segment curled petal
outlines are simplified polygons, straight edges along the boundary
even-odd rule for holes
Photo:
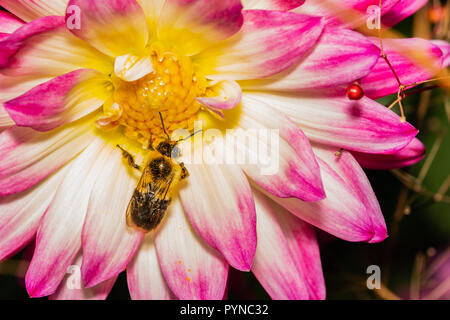
[[[110,56],[115,57],[127,54],[132,51],[138,54],[142,54],[148,41],[148,30],[144,13],[141,7],[136,0],[70,0],[68,6],[80,8],[80,21],[79,25],[74,26],[70,31],[80,38],[86,41],[100,51]],[[66,15],[66,22],[71,24],[72,14],[68,12]]]
[[[301,61],[291,68],[267,78],[259,80],[243,81],[242,85],[247,89],[285,91],[293,91],[305,89],[313,89],[333,86],[346,85],[368,74],[379,59],[380,49],[362,35],[351,30],[327,27],[325,29],[315,47]]]
[[[73,122],[98,109],[111,94],[112,85],[110,81],[104,77],[101,73],[90,69],[82,69],[61,76],[40,85],[32,89],[26,93],[12,100],[5,102],[4,106],[15,123],[19,126],[23,126],[30,127],[39,131],[49,131],[67,123]]]
[[[88,210],[82,234],[83,257],[82,274],[84,284],[89,288],[95,286],[104,281],[116,276],[125,269],[139,247],[144,234],[128,227],[126,223],[126,210],[137,183],[135,178],[131,176],[128,167],[123,163],[121,154],[118,149],[114,149],[100,173],[90,195]]]
[[[418,139],[414,139],[409,145],[397,152],[392,154],[368,154],[364,153],[352,152],[353,155],[359,163],[363,168],[379,170],[388,170],[410,166],[411,166],[420,161],[424,158],[426,151],[425,147]]]
[[[409,39],[384,39],[383,43],[387,57],[402,84],[407,85],[426,80],[433,76],[433,72],[422,66],[412,61],[399,52],[400,49],[414,50],[414,54],[420,53],[426,55],[427,61],[433,65],[437,69],[441,68],[442,64],[442,52],[439,47],[435,45],[430,41],[417,38]],[[380,58],[377,63],[369,74],[360,80],[360,84],[367,96],[374,99],[398,92],[399,85],[392,71],[387,63],[384,59]],[[375,44],[379,45],[378,39],[371,39]]]
[[[86,288],[82,283],[80,268],[82,263],[82,254],[80,252],[65,276],[58,289],[54,294],[49,297],[50,300],[105,300],[115,284],[117,276],[103,282],[92,288]]]
[[[253,10],[245,10],[244,15],[244,24],[239,33],[219,44],[206,50],[194,58],[203,65],[209,65],[209,69],[203,70],[211,80],[244,80],[264,78],[280,72],[294,65],[314,46],[322,31],[321,18],[279,11]]]
[[[196,99],[200,104],[214,112],[219,113],[223,110],[231,109],[235,107],[240,103],[242,96],[242,90],[239,84],[234,81],[229,80],[218,83],[209,89],[213,92],[210,97],[200,97]]]
[[[168,210],[166,219],[163,221],[156,234],[155,239],[156,248],[161,269],[168,285],[172,291],[179,299],[186,300],[219,300],[223,298],[225,290],[228,273],[228,265],[220,253],[208,246],[196,233],[192,228],[184,214],[180,201],[175,198]]]
[[[28,128],[13,127],[8,129],[0,134],[0,153],[3,155],[0,160],[0,195],[8,195],[24,191],[32,187],[70,161],[80,152],[84,150],[95,135],[92,129],[91,118],[89,118],[75,126],[69,126],[47,133],[40,133]]]
[[[401,21],[412,15],[424,6],[427,2],[427,0],[410,0],[406,1],[402,0],[397,2],[397,3],[390,11],[383,15],[382,20],[382,25],[389,27],[395,25]]]
[[[127,278],[129,291],[132,299],[137,300],[168,300],[175,299],[175,297],[167,285],[163,275],[159,264],[154,240],[154,236],[151,234],[146,236],[139,250],[136,254],[133,260],[127,268]]]
[[[303,94],[285,94],[247,93],[245,94],[264,102],[291,117],[300,127],[309,139],[313,141],[354,151],[369,153],[393,153],[405,147],[419,132],[410,124],[402,121],[398,115],[375,101],[368,98],[364,98],[358,101],[349,100],[344,93],[339,92],[331,94],[327,91],[320,94],[307,95]]]
[[[292,300],[301,299],[325,299],[325,285],[321,265],[319,249],[314,229],[265,197],[255,190],[255,199],[257,216],[258,244],[252,271],[263,286],[273,299],[279,300],[284,299]]]
[[[149,56],[140,57],[128,54],[121,56],[117,57],[115,61],[115,74],[123,80],[130,82],[140,79],[145,76],[154,71],[152,62]]]
[[[220,251],[230,265],[239,270],[246,271],[250,270],[256,247],[256,221],[252,191],[244,174],[237,165],[221,165],[212,160],[212,164],[186,164],[190,174],[187,187],[180,189],[180,196],[184,210],[194,228],[206,242],[214,248]],[[198,196],[212,193],[219,197]],[[203,147],[210,149],[207,145]]]
[[[63,179],[67,171],[66,169],[61,169],[40,184],[25,192],[4,197],[0,197],[0,261],[2,261],[16,252],[32,240],[36,233],[41,219],[53,198],[59,185]]]
[[[44,0],[0,0],[0,6],[5,8],[16,16],[21,18],[23,20],[28,22],[44,16],[63,16],[65,12],[67,6],[68,0],[50,0],[52,1]]]
[[[271,162],[267,168],[249,163],[245,163],[241,166],[248,175],[259,185],[269,192],[279,197],[295,197],[307,201],[315,201],[323,199],[325,195],[323,189],[319,167],[309,141],[297,125],[284,115],[263,102],[252,98],[246,94],[243,99],[242,110],[239,126],[247,130],[241,136],[237,135],[235,142],[239,145],[238,149],[244,148],[249,152],[254,153],[261,162],[264,155],[268,157]],[[250,138],[247,142],[244,134],[253,134],[254,143]],[[267,135],[263,135],[255,130],[263,130]],[[271,129],[270,137],[266,132]]]

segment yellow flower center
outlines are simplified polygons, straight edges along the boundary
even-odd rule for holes
[[[205,77],[198,75],[190,58],[165,50],[160,44],[153,44],[150,55],[153,65],[154,71],[146,76],[134,82],[128,82],[115,78],[115,90],[112,101],[104,106],[104,119],[110,119],[99,126],[106,128],[113,123],[113,127],[122,126],[125,136],[138,142],[147,148],[151,135],[155,141],[165,136],[159,114],[162,114],[167,133],[170,135],[174,130],[181,129],[193,130],[195,121],[202,106],[196,101],[197,97],[204,96],[207,92],[207,83]]]

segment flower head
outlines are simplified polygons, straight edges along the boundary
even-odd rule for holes
[[[0,0],[0,4],[28,23],[8,14],[0,14],[0,83],[0,127],[6,128],[0,135],[0,150],[4,155],[0,161],[0,260],[5,258],[36,237],[36,248],[25,280],[31,297],[78,298],[106,298],[118,274],[126,268],[131,296],[137,299],[221,299],[224,295],[229,267],[252,272],[274,299],[324,299],[325,289],[314,226],[348,241],[380,242],[387,237],[386,226],[375,196],[361,166],[380,168],[405,165],[420,160],[424,152],[422,144],[414,138],[418,130],[372,99],[396,92],[395,79],[390,75],[377,42],[357,32],[320,9],[320,2],[260,0],[94,0],[22,1]],[[125,215],[141,175],[137,169],[147,166],[155,154],[154,145],[181,131],[185,133],[177,141],[182,152],[180,159],[172,159],[175,167],[185,165],[190,176],[167,190],[165,218],[149,235],[127,225]],[[431,75],[396,52],[394,44],[385,48],[403,81],[419,81]],[[229,142],[238,155],[258,157],[261,150],[269,151],[276,145],[276,167],[268,174],[261,171],[261,163],[220,161],[231,152]],[[448,44],[415,39],[400,40],[429,52],[439,68],[445,64]],[[73,291],[63,280],[70,265],[80,266],[83,289]],[[386,19],[396,22],[412,13],[408,6],[395,9],[396,1],[386,1]],[[367,96],[354,102],[346,97],[345,88],[358,79]],[[199,149],[196,138],[201,142],[202,161],[206,152],[210,161],[192,162]],[[347,1],[359,11],[374,1]],[[278,133],[273,141],[254,130]],[[238,139],[245,130],[248,140]],[[196,136],[198,124],[203,132]],[[235,140],[230,130],[238,132]],[[159,189],[145,194],[159,194]]]

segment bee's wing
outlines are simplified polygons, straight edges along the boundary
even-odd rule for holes
[[[158,226],[164,215],[171,201],[168,197],[169,191],[175,177],[175,173],[171,173],[166,180],[162,180],[157,182],[152,181],[149,167],[145,169],[137,187],[134,192],[127,209],[127,222],[129,226],[133,226],[144,231],[150,231]]]

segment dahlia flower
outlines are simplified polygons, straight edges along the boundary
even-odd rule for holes
[[[49,296],[54,299],[106,299],[119,273],[125,270],[132,299],[223,299],[229,268],[252,272],[273,299],[325,299],[325,288],[315,227],[347,241],[379,242],[387,237],[386,225],[374,192],[361,166],[384,169],[412,164],[423,157],[424,147],[415,137],[418,130],[373,99],[397,92],[398,84],[381,56],[378,41],[351,30],[363,22],[344,23],[318,1],[273,0],[0,0],[9,13],[0,12],[0,154],[0,261],[7,258],[35,239],[35,251],[26,275],[26,288],[31,297]],[[147,234],[126,225],[125,214],[140,174],[129,166],[117,144],[139,159],[146,155],[150,137],[164,137],[159,113],[169,134],[179,129],[194,130],[194,123],[200,119],[204,129],[270,129],[279,132],[278,170],[270,175],[262,174],[259,165],[244,163],[230,164],[217,161],[185,164],[191,176],[181,183],[159,228]],[[430,71],[415,65],[395,50],[397,42],[428,52],[438,68],[448,64],[449,44],[418,39],[387,40],[385,49],[395,70],[406,84],[431,78]],[[382,6],[383,22],[391,26],[414,12],[426,1],[386,0]],[[346,86],[358,79],[367,96],[358,101],[350,101],[345,94]],[[363,12],[378,1],[346,0],[344,6]],[[203,137],[201,133],[180,143],[182,159],[198,148],[190,141]],[[203,140],[202,146],[214,157],[223,138]],[[82,286],[73,287],[68,271],[80,268]],[[257,152],[244,143],[236,147],[249,155]],[[265,149],[270,149],[270,141],[254,136]]]

